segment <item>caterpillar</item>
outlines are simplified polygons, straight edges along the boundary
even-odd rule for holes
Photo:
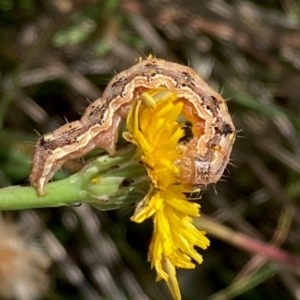
[[[236,131],[224,99],[198,76],[194,70],[186,66],[156,58],[149,58],[138,63],[113,77],[104,91],[101,97],[90,104],[85,111],[80,120],[68,123],[53,131],[42,136],[36,144],[30,177],[30,181],[40,196],[45,194],[44,187],[66,160],[80,157],[96,147],[105,149],[111,156],[115,151],[115,147],[118,137],[118,130],[122,119],[126,118],[133,103],[141,94],[151,89],[163,87],[174,91],[179,98],[175,101],[180,101],[184,103],[183,114],[184,118],[191,123],[193,138],[185,145],[182,158],[178,163],[180,180],[185,186],[193,188],[198,187],[203,187],[211,183],[216,183],[221,177],[229,161],[232,148],[236,135]]]

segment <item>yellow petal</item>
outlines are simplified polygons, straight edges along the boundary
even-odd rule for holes
[[[165,269],[169,276],[167,282],[167,284],[172,295],[175,300],[181,300],[181,295],[180,290],[176,276],[176,270],[173,264],[166,258],[163,261],[163,262]]]
[[[189,202],[184,193],[188,192],[181,183],[178,177],[179,171],[176,162],[180,160],[183,154],[183,145],[180,141],[184,136],[184,123],[177,122],[182,113],[183,102],[178,102],[176,93],[163,88],[146,91],[136,102],[127,117],[127,127],[130,132],[123,135],[126,139],[139,147],[139,156],[147,171],[152,187],[144,199],[140,203],[131,219],[136,222],[141,222],[148,218],[153,216],[154,229],[148,254],[148,258],[157,273],[157,280],[165,279],[174,299],[181,299],[180,291],[176,276],[176,267],[191,269],[195,268],[193,260],[199,263],[203,260],[201,255],[195,250],[196,246],[204,249],[209,245],[209,241],[205,236],[205,232],[200,231],[192,224],[193,217],[200,216],[198,204]]]

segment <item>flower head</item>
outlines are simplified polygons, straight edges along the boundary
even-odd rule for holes
[[[194,261],[202,263],[202,256],[193,248],[196,246],[206,249],[210,241],[204,236],[205,232],[198,231],[192,223],[194,217],[200,216],[199,205],[188,201],[184,192],[188,192],[182,185],[178,176],[179,170],[176,164],[181,158],[183,154],[180,145],[180,141],[184,136],[183,123],[179,123],[178,119],[183,109],[183,103],[177,101],[177,95],[172,91],[162,88],[148,91],[138,99],[128,115],[127,122],[128,131],[123,135],[127,140],[137,145],[141,162],[145,165],[148,175],[151,180],[151,189],[137,208],[131,219],[136,222],[143,222],[146,218],[153,217],[154,229],[148,256],[149,260],[157,272],[157,280],[164,279],[167,283],[174,299],[181,299],[180,291],[176,276],[176,267],[191,269],[195,267]]]

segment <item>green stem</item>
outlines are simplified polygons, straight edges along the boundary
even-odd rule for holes
[[[15,186],[4,188],[0,190],[0,210],[17,210],[35,208],[54,207],[73,204],[77,203],[81,200],[79,196],[80,185],[72,184],[71,181],[75,179],[78,174],[76,174],[68,178],[48,184],[46,188],[47,195],[40,197],[37,195],[36,190],[32,187],[27,187]]]
[[[119,156],[111,157],[107,155],[96,158],[79,172],[65,179],[47,184],[45,188],[46,195],[41,197],[37,195],[36,190],[32,187],[26,187],[16,186],[0,189],[0,210],[15,210],[50,207],[56,207],[81,203],[85,202],[90,204],[98,209],[103,210],[115,209],[125,204],[140,202],[146,194],[149,188],[149,180],[146,175],[145,168],[136,161],[134,157],[135,152],[131,148],[118,152]]]

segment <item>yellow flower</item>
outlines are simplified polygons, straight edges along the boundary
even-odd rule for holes
[[[192,260],[202,263],[202,256],[194,250],[195,245],[205,250],[209,244],[209,240],[205,237],[205,233],[195,228],[192,218],[200,215],[199,210],[200,206],[187,200],[184,192],[189,192],[182,186],[178,176],[179,170],[176,163],[183,156],[179,141],[184,137],[183,123],[179,123],[178,119],[183,109],[183,103],[177,101],[177,95],[172,91],[162,88],[151,90],[144,94],[136,101],[127,118],[127,127],[129,131],[124,133],[124,138],[133,143],[138,147],[139,158],[144,164],[151,181],[151,189],[138,206],[131,220],[142,223],[146,218],[153,217],[154,229],[151,244],[149,249],[148,258],[152,266],[157,270],[157,280],[165,279],[174,299],[181,299],[180,291],[176,276],[176,267],[190,269],[196,267]]]

